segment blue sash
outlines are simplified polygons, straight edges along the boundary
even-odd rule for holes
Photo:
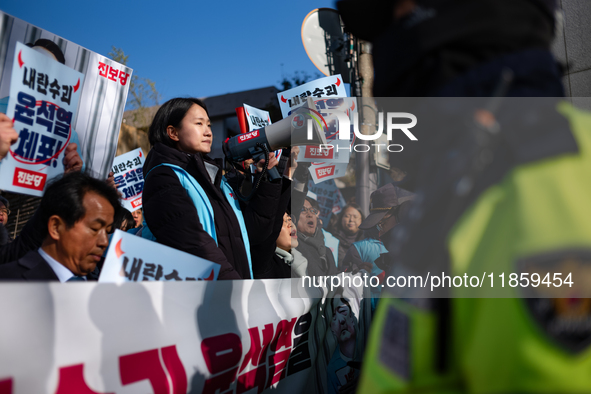
[[[215,226],[215,221],[213,208],[204,190],[197,180],[179,166],[164,163],[152,168],[145,176],[146,178],[153,169],[163,165],[172,168],[176,174],[182,186],[188,193],[197,211],[200,222],[204,229],[214,240],[218,244]],[[233,190],[224,177],[222,177],[220,188],[232,208],[239,223],[240,229],[244,243],[248,261],[251,278],[254,278],[250,251],[250,245],[245,223],[240,207],[239,201],[234,196]],[[141,237],[155,241],[156,239],[151,232],[145,222],[145,214],[144,217],[144,229]]]

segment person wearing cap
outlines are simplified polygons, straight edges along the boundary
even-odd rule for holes
[[[368,230],[376,227],[380,236],[386,233],[396,225],[399,221],[398,210],[404,203],[412,201],[416,196],[412,193],[393,184],[392,182],[374,191],[370,197],[370,214],[359,226],[360,229]]]
[[[375,262],[382,254],[389,253],[379,238],[387,233],[401,221],[400,211],[407,211],[407,207],[415,195],[390,183],[373,192],[370,198],[370,214],[359,226],[360,230],[365,230],[369,237],[356,242],[349,248],[343,261],[343,265],[347,271],[356,271],[360,269],[364,269],[373,276],[379,276],[383,280],[384,273],[383,269],[377,266]]]
[[[525,109],[508,108],[473,127],[442,127],[429,139],[417,134],[425,149],[390,154],[390,165],[408,175],[401,185],[418,193],[406,223],[382,237],[391,265],[409,270],[438,265],[448,272],[504,275],[523,273],[518,267],[555,267],[564,272],[580,272],[574,286],[553,287],[547,297],[524,298],[540,287],[515,288],[507,298],[457,298],[460,289],[450,288],[446,299],[382,298],[375,312],[359,386],[359,392],[484,393],[579,393],[591,391],[591,313],[586,274],[591,254],[591,182],[588,175],[591,167],[591,115],[559,99],[543,101],[551,104],[541,110],[529,110],[530,101],[505,99],[511,103],[521,103]],[[371,41],[375,68],[374,97],[446,97],[526,97],[563,97],[562,70],[549,51],[556,28],[554,0],[425,0],[371,1],[341,0],[337,4],[346,29],[357,37]],[[485,130],[494,137],[472,144],[466,143]],[[418,124],[429,122],[429,116],[417,116]]]
[[[373,192],[370,198],[370,215],[360,224],[359,228],[365,231],[370,237],[356,242],[349,249],[343,261],[343,265],[347,271],[355,272],[362,269],[372,276],[378,276],[382,285],[384,281],[385,273],[383,263],[384,257],[388,252],[380,238],[389,233],[392,229],[403,221],[410,207],[411,201],[415,198],[414,194],[389,183]],[[382,289],[379,285],[371,288],[371,302],[372,312],[376,308]]]

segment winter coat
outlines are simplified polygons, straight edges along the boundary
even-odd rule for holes
[[[298,239],[299,243],[297,249],[307,260],[307,275],[312,276],[336,275],[338,273],[332,252],[329,248],[325,246],[324,240],[324,236],[320,228],[317,228],[314,236],[310,237],[303,234],[302,232],[298,232]]]
[[[18,259],[22,257],[30,251],[38,249],[41,245],[45,236],[43,229],[47,224],[43,222],[38,209],[32,218],[26,223],[21,232],[13,241],[8,239],[6,243],[0,246],[0,265],[5,264]]]
[[[144,166],[145,182],[143,194],[143,201],[145,220],[157,242],[214,262],[221,265],[218,279],[250,279],[250,269],[244,239],[235,213],[220,188],[222,177],[221,159],[213,160],[206,155],[198,154],[191,155],[161,144],[156,144],[147,156]],[[241,206],[250,241],[259,242],[270,235],[272,221],[277,209],[281,186],[262,181],[258,191],[247,206]],[[193,202],[172,168],[159,165],[165,163],[171,164],[181,168],[198,181],[208,197],[214,213],[217,242],[203,228]]]
[[[282,181],[281,195],[278,202],[277,212],[273,221],[271,234],[265,239],[258,242],[251,241],[251,252],[253,264],[254,279],[281,278],[289,278],[291,274],[291,268],[276,253],[276,241],[281,231],[283,224],[283,217],[289,205],[291,194],[291,181],[285,178]]]
[[[350,248],[355,242],[365,239],[366,237],[363,230],[360,230],[356,233],[352,235],[349,235],[340,228],[332,230],[333,231],[329,230],[332,235],[339,240],[338,253],[338,257],[337,266],[341,271],[342,262]]]

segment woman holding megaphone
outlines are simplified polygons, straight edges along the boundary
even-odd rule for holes
[[[281,179],[274,182],[261,181],[259,188],[248,204],[241,203],[223,175],[221,159],[213,159],[208,156],[213,140],[210,121],[206,106],[201,100],[194,98],[175,98],[165,103],[157,112],[149,130],[149,140],[152,148],[147,157],[144,166],[145,183],[143,193],[144,216],[148,229],[143,231],[142,237],[154,239],[160,243],[217,263],[221,265],[218,279],[253,279],[250,252],[250,242],[256,243],[268,236],[271,229],[281,192]],[[278,163],[272,153],[269,158],[268,168],[272,168]],[[265,163],[261,159],[260,168]]]

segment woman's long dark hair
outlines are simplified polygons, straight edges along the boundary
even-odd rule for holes
[[[179,127],[179,126],[189,109],[195,104],[196,104],[203,108],[209,117],[209,114],[207,108],[202,100],[195,98],[173,98],[162,105],[157,112],[149,129],[148,134],[150,145],[153,146],[157,143],[161,143],[172,148],[176,148],[176,143],[169,138],[167,131],[167,126]]]

